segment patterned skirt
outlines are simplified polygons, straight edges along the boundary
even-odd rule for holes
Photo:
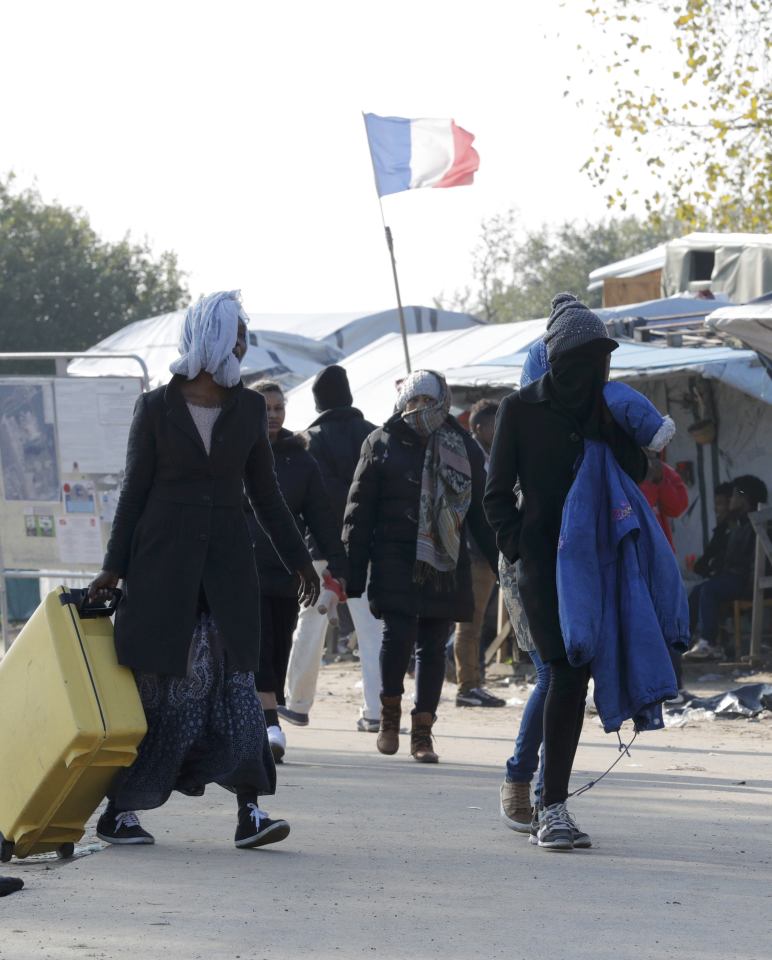
[[[173,790],[192,796],[202,796],[207,784],[216,783],[232,791],[253,789],[260,795],[275,794],[276,772],[268,740],[264,716],[256,691],[253,672],[227,672],[225,654],[216,625],[210,616],[202,614],[194,630],[188,673],[184,678],[144,673],[135,674],[149,729],[140,746],[135,764],[117,775],[108,794],[119,810],[146,810],[164,805]]]

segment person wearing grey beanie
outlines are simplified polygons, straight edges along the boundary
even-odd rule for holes
[[[568,660],[560,620],[556,573],[564,503],[574,480],[575,468],[586,438],[607,443],[619,464],[636,484],[644,480],[648,460],[632,438],[612,419],[602,396],[608,378],[609,356],[618,344],[609,337],[601,319],[569,293],[556,295],[544,339],[550,370],[504,399],[500,405],[491,453],[484,503],[488,519],[496,534],[498,547],[509,564],[518,564],[517,581],[521,602],[536,651],[551,673],[544,708],[544,784],[532,839],[543,849],[566,850],[591,845],[590,838],[578,828],[567,809],[568,785],[581,732],[589,673],[586,667],[573,667]],[[521,493],[517,500],[512,493],[517,487]]]
[[[572,294],[563,292],[556,295],[551,302],[552,309],[543,339],[547,347],[548,360],[552,362],[559,356],[576,348],[597,340],[608,340],[610,350],[615,348],[616,344],[609,336],[603,321]]]

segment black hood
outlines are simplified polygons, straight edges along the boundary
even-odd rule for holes
[[[353,401],[346,370],[338,365],[330,365],[319,372],[315,378],[312,387],[312,392],[314,396],[316,409],[320,413],[334,408],[351,406]]]

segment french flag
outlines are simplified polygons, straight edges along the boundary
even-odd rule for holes
[[[472,184],[475,171],[479,168],[479,155],[472,145],[475,137],[450,119],[383,117],[368,113],[364,117],[379,197],[402,191],[426,187],[449,187]]]

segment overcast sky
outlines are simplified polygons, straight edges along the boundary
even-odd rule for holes
[[[44,198],[83,207],[102,236],[147,236],[155,249],[173,248],[189,273],[192,294],[240,286],[247,309],[257,312],[364,310],[393,306],[393,289],[361,114],[362,110],[407,117],[451,117],[474,134],[482,164],[473,187],[416,190],[383,199],[385,212],[394,232],[405,303],[424,303],[469,281],[471,251],[483,217],[516,204],[526,224],[605,216],[602,191],[593,190],[579,168],[590,152],[596,115],[591,106],[578,110],[574,96],[564,97],[567,73],[576,77],[574,91],[593,101],[604,89],[580,79],[592,48],[602,45],[584,12],[586,0],[523,2],[432,0],[289,2],[106,2],[10,0],[3,5],[4,50],[0,64],[0,172],[15,171],[24,185],[36,180]]]

